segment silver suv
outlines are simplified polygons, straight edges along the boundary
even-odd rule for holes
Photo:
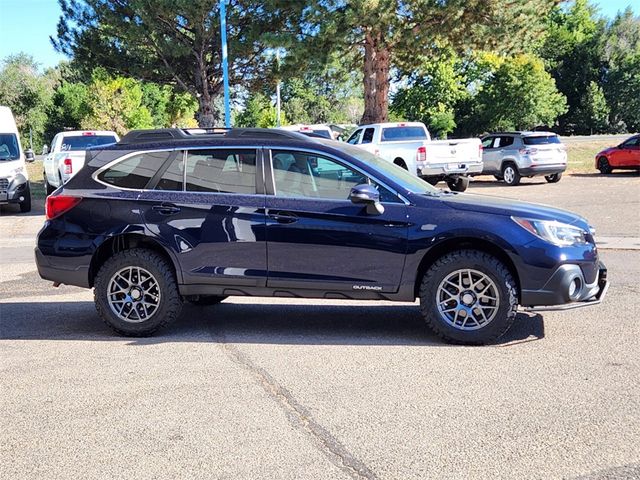
[[[483,147],[483,166],[482,175],[493,175],[499,180],[503,180],[506,184],[511,186],[518,185],[522,177],[529,177],[544,175],[548,183],[558,183],[567,166],[567,156],[565,148],[557,134],[550,132],[505,132],[487,135],[481,138]]]

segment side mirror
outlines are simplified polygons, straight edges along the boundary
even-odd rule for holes
[[[384,207],[380,202],[380,195],[377,189],[371,185],[367,184],[360,184],[352,187],[349,197],[352,203],[366,205],[366,210],[369,215],[381,215],[384,211]]]
[[[28,149],[25,152],[25,161],[27,162],[31,162],[35,161],[35,155],[33,151],[34,150]]]

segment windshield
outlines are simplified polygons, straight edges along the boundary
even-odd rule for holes
[[[556,144],[562,143],[557,135],[549,135],[545,136],[527,136],[523,137],[523,141],[525,145],[533,145]]]
[[[331,141],[332,142],[319,140],[324,144],[342,151],[353,157],[374,167],[377,171],[381,172],[382,176],[389,179],[409,192],[417,194],[433,194],[440,193],[440,190],[432,186],[426,182],[413,175],[403,168],[389,162],[358,147],[346,143]]]
[[[11,160],[16,160],[20,158],[20,156],[17,138],[15,134],[0,134],[0,161]]]
[[[61,148],[62,151],[67,151],[86,150],[91,147],[109,144],[116,143],[116,138],[112,135],[85,135],[81,136],[67,136],[63,137]]]
[[[381,142],[389,141],[398,141],[421,140],[427,140],[427,135],[425,129],[420,126],[401,126],[397,127],[382,128]]]

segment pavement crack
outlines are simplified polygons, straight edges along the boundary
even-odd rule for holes
[[[290,424],[303,432],[311,439],[313,444],[335,465],[352,478],[360,480],[377,480],[377,476],[370,468],[348,451],[346,447],[312,417],[308,410],[296,400],[294,396],[264,369],[256,365],[252,360],[233,344],[227,342],[223,332],[212,329],[210,334],[231,360],[253,376],[271,399],[275,401],[284,412]]]

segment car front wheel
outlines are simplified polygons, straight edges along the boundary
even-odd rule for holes
[[[612,172],[612,168],[607,158],[605,157],[600,157],[598,160],[598,169],[601,173],[602,174],[611,174]]]
[[[182,304],[172,267],[158,254],[150,250],[137,248],[118,252],[106,261],[99,270],[95,280],[94,291],[94,298],[97,311],[106,324],[119,334],[129,336],[147,336],[176,319],[180,312]]]
[[[476,345],[491,343],[504,334],[515,321],[518,303],[516,282],[507,267],[496,258],[486,253],[474,250],[458,250],[445,255],[436,261],[425,273],[420,288],[420,309],[423,317],[432,330],[443,339],[452,343]]]

